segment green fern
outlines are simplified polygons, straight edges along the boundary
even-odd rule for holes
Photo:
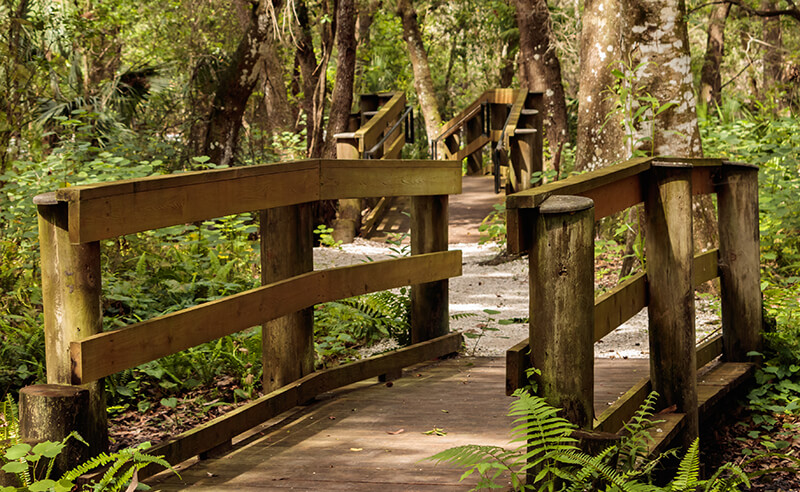
[[[668,490],[675,492],[692,491],[697,488],[699,480],[699,440],[695,439],[682,459],[681,459],[676,477],[670,484]]]

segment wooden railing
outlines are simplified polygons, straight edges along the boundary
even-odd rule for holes
[[[501,182],[505,177],[507,193],[530,188],[531,174],[542,169],[542,141],[543,94],[514,89],[493,89],[485,92],[471,104],[452,119],[443,125],[438,136],[432,141],[431,155],[460,161],[467,158],[467,174],[484,174],[481,152],[485,145],[492,144],[496,192],[502,187]]]
[[[352,131],[335,135],[337,159],[399,159],[408,136],[413,141],[413,130],[411,108],[406,108],[406,98],[403,92],[360,95],[359,111],[351,120]],[[394,197],[375,194],[369,197],[368,204],[361,199],[348,199],[340,200],[334,225],[336,239],[348,243],[352,241],[356,235],[368,236],[380,222],[386,212],[392,205]],[[362,219],[362,212],[366,207],[370,212]]]
[[[661,157],[634,160],[511,195],[507,200],[508,248],[514,252],[530,251],[530,338],[507,352],[507,391],[527,384],[525,369],[532,366],[542,371],[538,381],[547,399],[565,409],[569,419],[588,430],[618,432],[651,390],[659,391],[661,409],[675,404],[677,412],[663,416],[670,435],[679,432],[685,444],[698,435],[698,413],[750,371],[748,352],[760,350],[761,312],[757,183],[758,167],[712,159],[678,159]],[[650,377],[643,379],[613,405],[594,419],[593,400],[593,344],[646,306],[649,313]],[[593,231],[594,221],[644,202],[646,269],[595,300],[594,296]],[[694,289],[698,284],[720,277],[723,333],[695,347]],[[719,248],[694,255],[692,229],[692,195],[716,193],[718,206]],[[698,387],[697,369],[721,354],[726,364],[710,382]]]
[[[447,279],[461,274],[461,251],[447,251],[447,195],[461,192],[461,171],[459,162],[417,161],[308,160],[304,161],[189,173],[67,188],[35,198],[39,211],[48,384],[83,385],[90,389],[93,401],[85,412],[100,435],[92,444],[101,447],[107,434],[100,378],[229,334],[264,323],[264,390],[268,395],[154,448],[152,453],[163,454],[172,464],[230,443],[234,436],[319,394],[371,376],[394,377],[404,366],[457,351],[461,344],[460,333],[449,333]],[[102,332],[100,241],[147,230],[257,210],[262,212],[262,271],[264,286],[108,332]],[[311,272],[311,223],[304,219],[310,203],[319,200],[375,196],[412,196],[411,257]],[[313,304],[411,284],[411,346],[388,354],[318,372],[313,371],[313,329],[309,317],[290,318]],[[302,265],[289,273],[276,274],[275,263]],[[302,217],[295,222],[272,220],[277,217]],[[287,242],[296,245],[284,257]],[[272,325],[283,319],[291,319],[286,325]],[[281,211],[277,216],[265,212]]]

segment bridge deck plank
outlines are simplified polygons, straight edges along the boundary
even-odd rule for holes
[[[265,427],[239,442],[230,454],[198,463],[181,471],[182,479],[168,475],[163,482],[151,483],[154,490],[168,491],[181,490],[356,490],[467,490],[474,485],[474,481],[459,483],[460,469],[419,460],[450,447],[472,443],[506,445],[511,421],[506,415],[511,399],[504,394],[505,366],[503,357],[495,358],[459,358],[405,370],[403,377],[390,386],[372,381],[359,383],[333,393],[334,397],[318,402],[297,411],[279,427]],[[596,366],[596,408],[602,410],[647,372],[647,360],[599,359]],[[443,429],[447,435],[437,436],[423,434],[435,428]]]

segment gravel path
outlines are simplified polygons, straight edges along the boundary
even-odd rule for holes
[[[451,330],[484,335],[479,338],[466,338],[466,353],[481,356],[503,356],[508,348],[528,337],[528,324],[524,323],[498,324],[499,320],[511,319],[517,321],[528,317],[528,259],[523,258],[496,265],[483,265],[479,264],[495,257],[498,251],[496,245],[479,245],[472,243],[450,244],[450,249],[461,249],[463,256],[463,276],[450,279],[450,314],[456,318],[451,320]],[[595,344],[595,356],[600,357],[648,358],[647,313],[645,309]],[[359,238],[352,244],[344,245],[340,248],[314,248],[314,269],[319,269],[356,264],[366,261],[388,259],[397,254],[389,249],[386,244],[368,241]],[[705,298],[697,300],[697,333],[698,341],[703,339],[720,326],[718,311]],[[487,324],[498,331],[481,330]],[[501,312],[493,315],[485,313],[486,309]]]

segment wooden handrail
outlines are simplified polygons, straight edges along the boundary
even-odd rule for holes
[[[383,196],[408,196],[456,194],[461,192],[460,163],[448,161],[385,160],[381,161],[337,160],[316,159],[303,161],[210,171],[203,171],[58,189],[56,198],[69,206],[69,235],[72,243],[85,243],[168,226],[215,218],[228,215],[325,199]]]
[[[70,349],[73,369],[72,384],[83,384],[260,324],[320,303],[403,286],[445,279],[461,275],[461,251],[447,251],[311,272],[139,323],[72,342]]]
[[[518,89],[504,89],[491,89],[486,91],[468,106],[451,119],[442,125],[438,134],[435,139],[439,141],[453,134],[465,122],[478,112],[482,103],[486,102],[494,104],[511,104],[517,96]]]
[[[403,113],[406,103],[405,93],[401,92],[394,92],[390,100],[381,106],[380,110],[352,135],[358,142],[358,150],[360,155],[363,156],[365,152],[373,147],[383,136],[383,132],[395,122],[399,115]]]

